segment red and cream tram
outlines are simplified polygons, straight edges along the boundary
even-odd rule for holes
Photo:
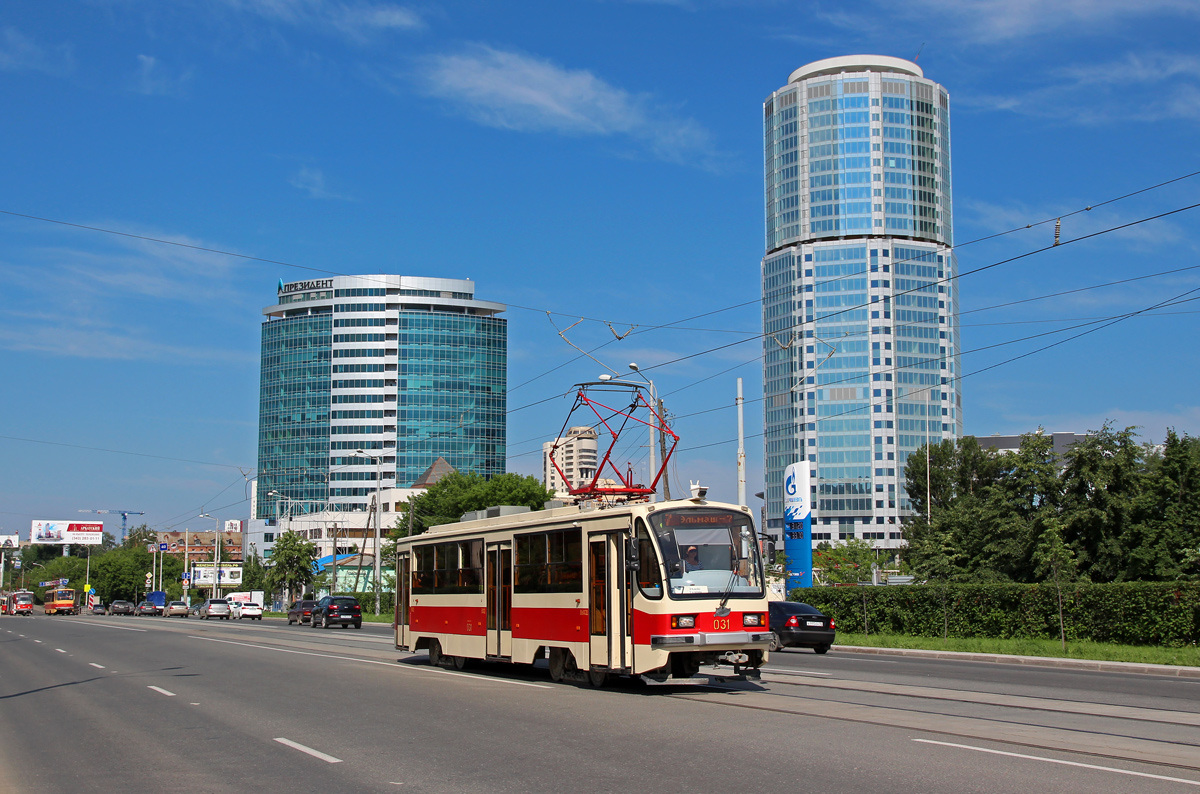
[[[432,664],[451,662],[460,669],[471,658],[529,664],[546,657],[552,679],[588,680],[598,687],[611,675],[643,676],[654,681],[691,678],[702,672],[712,675],[756,675],[769,644],[767,596],[752,516],[748,508],[695,498],[654,503],[639,501],[603,506],[593,501],[535,512],[519,508],[491,508],[485,517],[430,528],[426,533],[397,541],[395,644],[401,650],[428,650]]]

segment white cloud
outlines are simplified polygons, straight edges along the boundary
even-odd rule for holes
[[[586,70],[564,68],[548,60],[480,45],[457,54],[444,54],[427,58],[418,76],[426,93],[447,101],[481,124],[518,131],[546,131],[579,136],[595,136],[630,140],[649,148],[659,159],[711,168],[716,167],[720,156],[714,149],[709,133],[692,119],[682,118],[657,105],[648,96],[634,94],[610,84]]]
[[[990,110],[999,109],[1030,116],[1094,125],[1133,120],[1150,123],[1173,120],[1200,120],[1200,56],[1162,52],[1127,53],[1119,60],[1089,64],[1077,64],[1047,72],[1045,84],[1022,93],[1006,95],[966,94],[959,98],[959,105]]]
[[[57,75],[65,74],[73,70],[73,60],[70,47],[62,45],[49,49],[44,48],[12,27],[0,28],[0,71],[37,71]]]
[[[1155,15],[1200,16],[1200,5],[1193,0],[1145,0],[1135,3],[1123,0],[1002,0],[911,0],[899,5],[888,3],[887,8],[926,25],[933,21],[945,34],[978,42],[1008,41],[1032,37],[1086,32],[1114,27],[1135,18]]]
[[[291,185],[308,193],[311,198],[318,199],[329,199],[347,201],[352,200],[350,197],[332,192],[326,188],[324,175],[320,169],[302,166],[299,171],[288,180]]]
[[[225,0],[226,5],[240,11],[253,14],[269,20],[319,31],[335,31],[352,40],[363,43],[382,33],[420,29],[425,25],[419,14],[409,8],[389,3],[357,2],[325,2],[321,0]]]
[[[163,96],[176,95],[180,93],[193,76],[193,72],[190,68],[177,75],[170,74],[155,57],[138,54],[138,67],[134,80],[134,89],[139,93],[150,96],[157,95]]]
[[[78,358],[177,362],[181,360],[242,365],[254,363],[257,359],[254,353],[215,348],[201,348],[166,344],[128,330],[103,328],[81,322],[79,317],[73,315],[47,319],[43,324],[18,328],[0,326],[0,347],[13,351],[28,351]]]

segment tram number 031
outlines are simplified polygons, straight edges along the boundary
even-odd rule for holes
[[[726,619],[714,619],[713,624],[714,630],[720,631],[729,630],[730,628],[730,621],[727,617]]]

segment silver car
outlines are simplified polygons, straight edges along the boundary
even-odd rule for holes
[[[229,602],[225,599],[207,599],[201,606],[198,614],[201,619],[218,618],[229,620],[231,612]]]
[[[188,607],[186,603],[182,601],[171,601],[164,607],[163,615],[168,617],[175,616],[186,618],[188,617]]]

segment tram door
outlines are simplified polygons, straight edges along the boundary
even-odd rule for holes
[[[512,583],[512,542],[488,543],[486,554],[486,579],[487,623],[486,654],[491,657],[511,657],[512,632],[511,627]]]
[[[624,641],[625,629],[625,613],[621,583],[622,559],[620,552],[621,535],[615,532],[588,536],[589,581],[590,665],[615,669],[625,668],[629,663]]]
[[[397,648],[406,647],[409,619],[409,597],[411,585],[410,564],[410,556],[408,552],[400,552],[397,556],[396,568],[397,582],[394,623],[395,631],[395,644]]]

